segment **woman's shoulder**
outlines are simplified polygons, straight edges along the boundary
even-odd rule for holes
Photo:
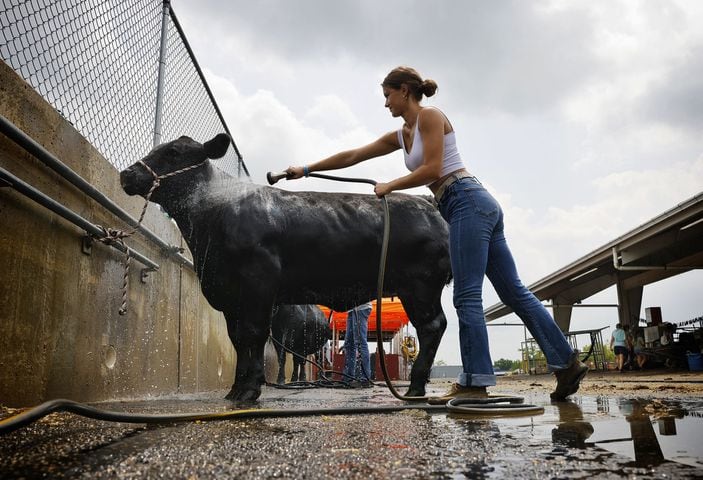
[[[418,126],[423,129],[428,127],[432,128],[433,126],[440,127],[444,126],[445,122],[450,126],[448,118],[439,108],[432,106],[422,107],[418,115]]]
[[[436,118],[445,119],[446,117],[443,111],[438,108],[434,106],[422,106],[419,112],[419,118]]]

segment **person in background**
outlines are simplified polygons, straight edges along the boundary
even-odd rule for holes
[[[664,346],[668,346],[672,344],[674,340],[674,334],[676,327],[672,324],[667,322],[663,324],[662,333],[660,340],[660,345]]]
[[[372,304],[368,302],[348,311],[346,329],[344,341],[345,359],[344,377],[346,382],[351,380],[350,386],[359,387],[368,387],[372,385],[371,378],[370,359],[367,339],[368,319],[372,310]]]
[[[433,194],[440,213],[449,225],[449,240],[451,264],[454,283],[454,303],[459,319],[459,344],[463,369],[457,381],[445,395],[428,399],[429,403],[444,403],[453,398],[485,398],[488,394],[485,388],[497,384],[489,349],[487,329],[483,312],[482,293],[484,277],[488,277],[503,302],[518,315],[536,340],[557,380],[556,388],[550,395],[553,401],[562,401],[578,390],[580,382],[588,370],[542,303],[522,284],[504,233],[504,216],[500,205],[476,177],[469,172],[457,146],[455,131],[447,116],[438,108],[421,106],[422,97],[434,96],[438,86],[434,80],[422,78],[416,70],[408,67],[397,67],[387,74],[381,85],[386,107],[392,116],[403,120],[401,128],[387,133],[365,146],[340,152],[312,164],[287,167],[287,180],[298,179],[313,172],[346,168],[367,160],[401,150],[410,173],[387,182],[378,182],[373,190],[380,198],[395,191],[426,185]]]
[[[643,369],[647,361],[647,357],[644,352],[645,352],[645,343],[643,334],[639,331],[637,331],[634,338],[633,347],[636,363],[639,369]]]
[[[625,354],[625,360],[622,365],[623,370],[634,370],[635,366],[635,331],[637,328],[636,324],[629,327],[631,328],[625,329],[625,343],[627,350],[627,354]]]
[[[627,352],[627,336],[625,331],[622,327],[620,323],[615,325],[615,329],[611,335],[610,346],[613,350],[615,354],[617,368],[619,372],[623,372],[624,363]]]

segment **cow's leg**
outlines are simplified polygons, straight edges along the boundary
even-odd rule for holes
[[[443,334],[446,328],[447,322],[441,306],[440,291],[433,300],[423,301],[423,297],[416,292],[406,295],[399,295],[405,310],[418,335],[419,345],[419,353],[412,366],[410,384],[405,396],[425,396],[425,385],[429,380],[429,375]]]
[[[294,355],[293,357],[293,366],[292,371],[291,382],[296,382],[299,380],[298,371],[299,365],[299,361]]]
[[[276,350],[279,368],[278,370],[277,381],[278,384],[285,384],[285,376],[286,356],[286,352],[284,348],[278,345],[274,345]]]
[[[226,398],[240,404],[246,404],[255,402],[261,394],[261,386],[265,381],[265,377],[263,365],[264,349],[270,328],[270,313],[271,309],[270,305],[264,308],[252,309],[242,309],[235,315],[230,312],[225,312],[228,329],[228,333],[237,353],[237,362],[234,383]]]
[[[299,372],[298,375],[298,381],[304,382],[308,379],[306,379],[305,366],[305,362],[302,360],[298,359],[297,362],[297,368]]]
[[[230,319],[229,315],[225,315],[227,322],[228,330],[228,334],[236,352],[236,362],[234,383],[230,391],[226,396],[227,399],[235,401],[241,394],[242,386],[244,385],[245,375],[249,361],[249,353],[245,343],[242,338],[246,336],[244,332],[240,332],[235,326],[235,321]]]

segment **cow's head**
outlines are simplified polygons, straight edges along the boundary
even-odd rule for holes
[[[154,183],[155,175],[160,177],[202,164],[208,159],[215,159],[224,156],[230,143],[230,138],[227,134],[221,133],[203,144],[198,143],[189,137],[183,136],[170,142],[156,146],[146,157],[124,170],[120,174],[120,182],[123,189],[128,195],[146,195]],[[171,180],[176,180],[179,174],[159,180],[162,185]],[[197,170],[192,169],[183,171],[184,176]]]

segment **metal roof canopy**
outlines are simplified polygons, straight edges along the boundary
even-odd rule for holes
[[[582,306],[610,306],[580,304],[583,300],[614,285],[618,288],[618,305],[619,317],[620,324],[628,325],[639,320],[643,286],[695,269],[703,268],[703,191],[658,216],[559,270],[528,286],[539,300],[551,300],[555,319],[563,331],[568,331],[572,307]],[[483,311],[488,322],[512,313],[512,309],[502,303],[498,303]]]

